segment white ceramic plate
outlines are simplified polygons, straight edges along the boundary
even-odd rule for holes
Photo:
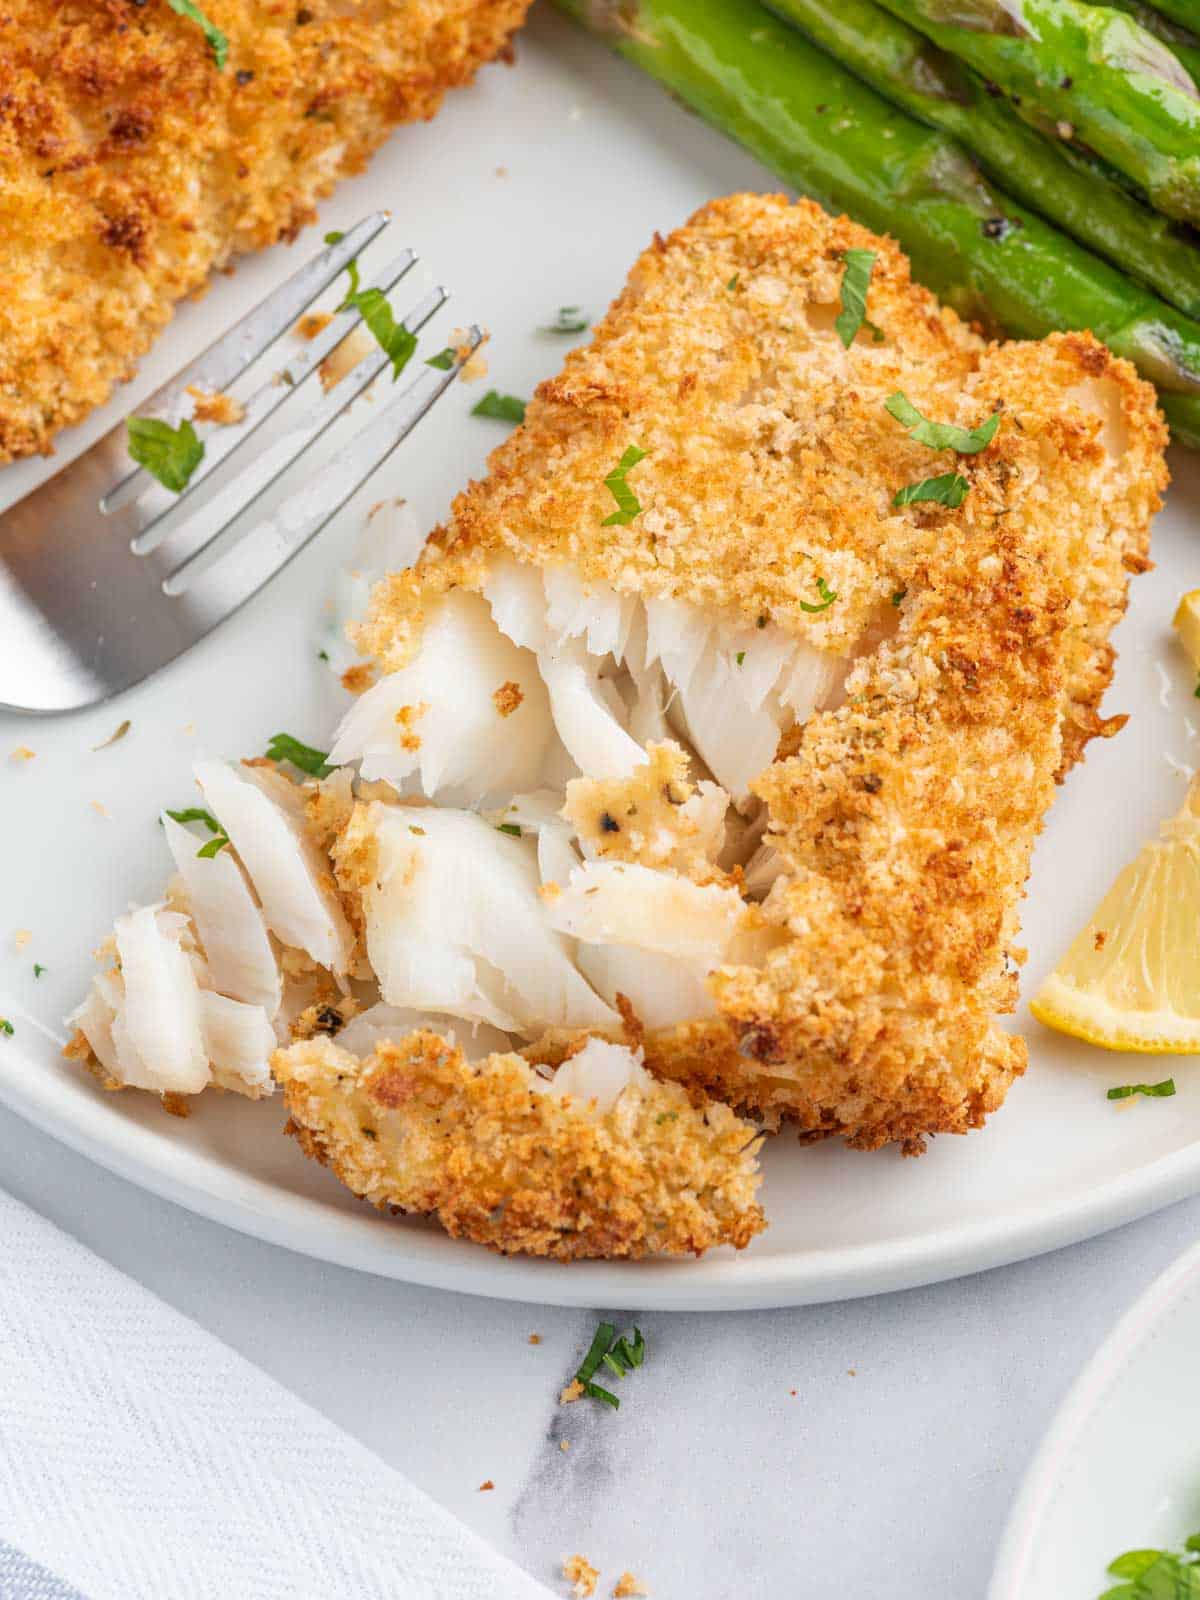
[[[207,1215],[292,1248],[382,1273],[487,1294],[565,1303],[666,1308],[777,1305],[862,1294],[930,1281],[1032,1254],[1100,1231],[1200,1188],[1200,1078],[1192,1061],[1169,1062],[1182,1088],[1177,1098],[1113,1107],[1103,1090],[1146,1067],[1055,1038],[1021,1015],[1032,1045],[1032,1070],[985,1132],[940,1142],[920,1161],[777,1141],[767,1157],[769,1231],[740,1256],[718,1251],[699,1262],[559,1266],[502,1260],[420,1224],[387,1221],[362,1208],[279,1134],[281,1109],[209,1096],[187,1123],[168,1118],[145,1096],[106,1096],[58,1058],[62,1015],[81,997],[91,969],[88,953],[130,901],[156,897],[170,865],[154,819],[162,806],[189,804],[193,755],[253,753],[279,728],[320,745],[343,697],[315,656],[330,574],[354,540],[353,507],[258,599],[185,658],[114,705],[56,722],[0,717],[0,1010],[18,1030],[0,1041],[0,1097],[35,1123],[130,1179]],[[456,292],[450,311],[427,338],[473,318],[493,330],[488,383],[520,395],[557,369],[568,341],[538,331],[566,303],[600,313],[655,230],[668,230],[714,194],[776,187],[768,174],[554,14],[538,14],[520,45],[519,69],[491,68],[430,126],[400,130],[366,176],[340,190],[321,226],[342,226],[381,204],[396,214],[389,249],[408,241]],[[1039,849],[1027,910],[1027,990],[1042,976],[1115,870],[1183,796],[1183,771],[1200,751],[1191,677],[1168,632],[1178,592],[1200,582],[1200,471],[1180,457],[1177,484],[1156,531],[1157,572],[1137,582],[1109,708],[1135,714],[1119,740],[1098,744],[1061,794]],[[427,528],[502,435],[501,426],[467,415],[477,390],[456,392],[374,481],[356,510],[388,494],[406,496]],[[125,409],[269,287],[296,258],[281,250],[251,261],[180,316],[121,400]],[[46,471],[26,463],[0,475],[8,499]],[[133,729],[117,746],[92,751],[126,717]],[[76,448],[116,414],[110,410],[65,446]],[[24,766],[7,758],[22,743],[38,753]],[[314,248],[320,233],[310,228],[295,251]]]
[[[1094,1600],[1118,1580],[1104,1575],[1107,1564],[1126,1549],[1181,1548],[1183,1540],[1200,1529],[1200,1363],[1200,1248],[1192,1247],[1156,1280],[1117,1325],[1072,1388],[1054,1420],[1023,1483],[1005,1529],[988,1600]]]

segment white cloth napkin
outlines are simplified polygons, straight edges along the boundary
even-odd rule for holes
[[[43,1219],[0,1191],[0,1597],[9,1600],[347,1600],[548,1600],[548,1593],[382,1461],[240,1356]]]

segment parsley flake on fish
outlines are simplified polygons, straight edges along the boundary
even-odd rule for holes
[[[810,603],[799,599],[798,603],[802,611],[811,614],[818,614],[828,609],[838,597],[837,592],[830,589],[823,577],[817,577],[816,586],[820,599],[820,603]]]
[[[196,852],[197,858],[208,859],[214,857],[230,842],[228,836],[222,831],[215,837],[203,844]]]
[[[864,323],[870,328],[878,341],[882,339],[882,333],[866,317],[866,304],[870,279],[878,252],[861,249],[849,249],[843,255],[844,267],[840,296],[841,310],[835,321],[835,330],[844,347],[849,349]]]
[[[949,449],[961,454],[975,454],[986,448],[996,435],[1001,419],[999,408],[976,429],[966,429],[954,424],[934,422],[926,418],[902,391],[897,391],[885,403],[885,409],[907,429],[911,439],[933,450]]]
[[[958,473],[948,473],[928,478],[906,485],[893,496],[892,505],[897,508],[920,502],[933,502],[955,509],[962,505],[970,486],[968,480]]]
[[[192,21],[200,27],[211,50],[217,70],[224,70],[228,56],[229,42],[227,36],[210,21],[192,0],[167,0],[168,5],[175,13]]]
[[[6,1035],[11,1036],[15,1033],[14,1025],[6,1018],[0,1018],[0,1031]]]
[[[166,810],[165,814],[178,823],[183,824],[194,821],[202,822],[213,835],[223,832],[221,826],[211,812],[206,809],[198,807],[192,807],[179,810]]]
[[[525,411],[525,402],[514,396],[502,394],[494,390],[489,390],[472,409],[471,415],[518,423],[524,421]]]
[[[306,745],[287,733],[277,733],[271,737],[266,754],[267,759],[277,762],[285,761],[314,777],[323,778],[334,769],[327,764],[329,754]]]
[[[176,427],[160,419],[135,417],[128,420],[128,453],[133,460],[148,471],[167,489],[178,494],[184,489],[205,454],[205,448],[190,420],[184,420]]]
[[[642,508],[638,498],[627,482],[627,473],[646,457],[646,452],[632,444],[624,452],[617,466],[603,480],[616,502],[618,509],[602,521],[602,526],[627,525],[641,512]]]
[[[40,978],[45,972],[47,970],[45,966],[39,963],[34,963],[33,970],[35,978]]]

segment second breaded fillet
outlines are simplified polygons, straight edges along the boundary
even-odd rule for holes
[[[159,0],[0,0],[0,413],[0,461],[49,449],[54,434],[106,399],[114,383],[125,379],[180,300],[238,255],[296,235],[340,177],[357,172],[396,124],[434,116],[446,90],[469,82],[479,66],[503,52],[529,0],[311,0],[303,7],[264,0],[201,0],[200,10],[229,40],[228,61],[219,71],[201,28]]]
[[[374,1054],[362,1059],[321,1038],[278,1052],[272,1064],[292,1114],[289,1129],[309,1155],[330,1166],[351,1190],[379,1207],[434,1214],[447,1231],[507,1253],[520,1252],[563,1259],[640,1257],[653,1253],[700,1253],[720,1243],[744,1247],[765,1224],[754,1198],[760,1180],[756,1158],[762,1138],[722,1104],[693,1105],[678,1084],[654,1082],[643,1072],[608,1105],[582,1095],[554,1097],[520,1057],[500,1054],[470,1065],[460,1050],[436,1033],[418,1033],[379,1045]]]
[[[1025,1047],[993,1020],[1016,1004],[1018,904],[1055,782],[1104,724],[1097,710],[1113,664],[1107,634],[1125,606],[1127,575],[1146,566],[1149,522],[1165,482],[1165,433],[1150,387],[1086,333],[988,346],[912,281],[896,247],[808,204],[745,195],[712,204],[643,256],[593,340],[537,391],[522,427],[492,455],[489,477],[464,493],[416,566],[378,589],[361,641],[397,685],[422,668],[425,633],[440,634],[465,590],[483,595],[500,632],[537,658],[558,732],[603,804],[568,894],[547,883],[553,924],[579,941],[579,964],[606,999],[640,980],[649,960],[625,960],[630,941],[659,955],[666,945],[620,926],[633,881],[596,868],[606,839],[646,814],[614,797],[612,778],[644,784],[620,740],[648,716],[644,675],[666,663],[667,716],[749,819],[759,798],[771,864],[764,931],[713,916],[707,983],[688,989],[678,961],[662,973],[694,1006],[645,1029],[646,1064],[727,1100],[866,1147],[978,1126],[1025,1066]],[[956,458],[912,441],[884,405],[900,389],[929,417],[972,427],[999,408],[1002,424],[986,451]],[[834,332],[845,250],[876,251],[866,324],[847,351]],[[779,728],[755,768],[729,753],[754,716],[725,714],[761,665]],[[892,503],[900,487],[954,469],[970,481],[962,507]],[[364,711],[338,759],[362,756],[365,775],[402,779]],[[735,887],[745,880],[727,852],[689,876]],[[547,1034],[540,1051],[551,1061],[573,1037],[570,1027]],[[407,713],[438,714],[436,682]],[[426,797],[444,799],[422,766]],[[578,791],[565,816],[589,811]]]

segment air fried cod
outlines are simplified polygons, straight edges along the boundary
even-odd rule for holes
[[[202,801],[232,842],[201,859],[205,835],[167,827],[179,874],[167,903],[120,919],[111,963],[76,1016],[77,1046],[107,1086],[193,1094],[208,1084],[256,1096],[281,1083],[299,1143],[376,1206],[435,1212],[449,1229],[501,1249],[571,1257],[745,1244],[763,1222],[754,1198],[757,1129],[789,1119],[807,1139],[837,1134],[862,1149],[978,1127],[1025,1067],[1024,1045],[995,1022],[1015,1005],[1019,898],[1053,789],[1094,735],[1116,730],[1099,715],[1129,574],[1146,567],[1148,526],[1165,482],[1165,432],[1150,387],[1085,333],[990,346],[913,283],[896,247],[806,203],[742,195],[714,203],[645,253],[588,347],[574,351],[411,567],[381,582],[355,635],[374,676],[336,730],[326,778],[293,780],[270,763],[197,764]],[[929,418],[972,429],[999,410],[996,435],[975,455],[921,446],[884,406],[900,390]],[[866,321],[847,350],[835,328],[847,249],[874,251]],[[956,471],[968,483],[961,505],[893,502],[901,487]]]
[[[219,71],[201,27],[160,0],[0,0],[0,416],[0,461],[50,448],[53,435],[105,400],[113,384],[126,378],[179,301],[240,254],[296,235],[340,177],[357,172],[396,124],[433,116],[446,90],[468,82],[479,66],[503,52],[529,0],[310,0],[304,7],[265,0],[202,0],[200,10],[229,40],[228,61]]]

